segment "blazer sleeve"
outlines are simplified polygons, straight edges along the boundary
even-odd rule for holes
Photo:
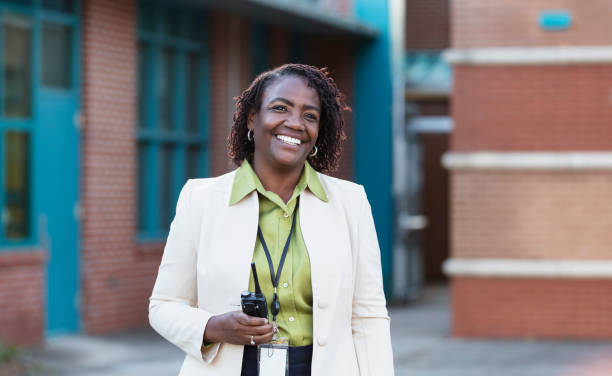
[[[393,361],[390,333],[390,321],[387,310],[383,286],[379,246],[370,205],[362,187],[361,192],[361,210],[358,228],[358,249],[356,266],[355,283],[352,308],[352,334],[359,367],[361,375],[382,375],[386,376],[394,374]]]
[[[219,349],[219,343],[203,348],[203,334],[208,321],[213,314],[197,307],[197,284],[196,269],[197,265],[196,248],[193,231],[195,224],[191,215],[190,205],[192,188],[192,180],[188,180],[182,189],[176,207],[176,214],[172,222],[157,277],[149,303],[149,321],[151,326],[163,337],[190,355],[209,363],[213,360]]]

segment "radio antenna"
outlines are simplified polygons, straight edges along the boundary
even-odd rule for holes
[[[253,273],[255,287],[255,291],[257,294],[261,294],[262,293],[260,287],[258,279],[258,277],[255,264],[253,261],[251,264],[252,273]]]

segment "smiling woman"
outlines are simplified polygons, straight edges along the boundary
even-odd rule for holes
[[[346,138],[343,130],[344,122],[342,111],[351,110],[344,102],[344,97],[325,68],[320,69],[306,65],[296,64],[287,64],[274,70],[262,73],[253,82],[239,97],[229,140],[229,155],[238,166],[245,159],[251,161],[256,144],[248,142],[247,133],[254,128],[250,122],[256,114],[264,116],[266,111],[275,110],[280,112],[292,110],[304,110],[302,115],[308,120],[307,124],[318,123],[318,134],[315,138],[318,152],[308,160],[317,171],[328,173],[336,170],[341,151],[341,142]],[[279,91],[289,91],[292,95],[296,95],[304,102],[300,103],[305,108],[296,108],[297,103],[293,103],[289,99],[273,93]],[[299,84],[294,87],[295,82]]]
[[[268,365],[259,353],[274,343],[290,376],[324,375],[393,375],[393,366],[388,317],[383,290],[379,248],[370,207],[362,186],[324,175],[337,167],[344,122],[342,111],[348,109],[338,88],[326,70],[306,65],[288,64],[260,75],[238,98],[229,144],[229,155],[240,168],[221,177],[189,180],[181,192],[149,308],[150,324],[162,335],[188,353],[180,375],[256,375]],[[258,317],[234,309],[242,291],[258,291],[261,286],[267,312]],[[254,276],[248,272],[252,262],[259,271],[257,290]],[[286,375],[282,366],[281,371],[272,375]],[[260,306],[256,312],[266,312]]]

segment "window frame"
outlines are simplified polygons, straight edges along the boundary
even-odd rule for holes
[[[136,130],[137,148],[137,171],[138,186],[136,238],[139,243],[164,241],[168,234],[169,222],[173,217],[175,205],[181,188],[187,180],[187,161],[189,149],[195,147],[200,148],[197,157],[197,177],[208,176],[208,127],[209,101],[208,90],[209,86],[208,69],[209,60],[208,51],[208,14],[202,9],[194,10],[158,1],[143,1],[138,2],[138,42],[137,53],[138,59],[136,76],[138,81],[138,122]],[[174,129],[162,129],[159,121],[159,107],[156,102],[163,53],[167,48],[171,50],[175,68],[168,82],[173,84],[170,116]],[[196,121],[198,125],[196,133],[190,133],[187,94],[188,65],[191,54],[198,55],[198,65],[197,112]],[[172,149],[169,173],[171,177],[169,197],[166,204],[168,212],[167,224],[161,224],[162,211],[160,178],[162,174],[162,150],[165,145],[171,145]],[[179,36],[173,36],[165,29],[164,16],[172,13],[180,15]],[[196,41],[192,37],[189,21],[194,22],[198,13],[204,21],[200,28],[200,39]],[[145,67],[145,96],[141,98],[141,81]],[[140,61],[142,50],[146,58],[145,65]],[[152,29],[148,31],[145,25],[149,25]]]
[[[40,92],[73,93],[79,82],[77,69],[70,68],[71,81],[69,87],[63,88],[57,88],[44,85],[42,81],[42,32],[43,24],[47,22],[70,27],[72,31],[71,40],[72,45],[70,60],[71,64],[78,63],[79,56],[77,56],[75,47],[79,40],[76,30],[79,23],[79,11],[75,0],[72,0],[72,9],[70,13],[44,8],[42,0],[32,0],[30,4],[18,4],[8,1],[0,0],[0,67],[2,71],[0,75],[0,252],[7,251],[30,250],[34,247],[40,246],[39,231],[38,227],[45,224],[37,222],[37,202],[35,181],[35,154],[34,149],[36,128],[39,123],[38,113]],[[5,88],[3,58],[5,45],[3,20],[4,14],[10,14],[27,19],[30,24],[30,80],[29,84],[30,96],[30,114],[26,117],[6,117],[4,113]],[[4,167],[6,156],[6,146],[5,141],[7,132],[23,132],[27,134],[28,140],[27,160],[28,166],[27,182],[28,206],[27,211],[29,232],[27,237],[18,240],[6,238],[4,221],[2,217],[6,203],[6,171]]]

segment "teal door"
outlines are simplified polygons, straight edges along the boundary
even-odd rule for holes
[[[38,86],[36,98],[37,106],[35,130],[36,180],[35,190],[39,199],[39,236],[49,252],[47,270],[47,335],[78,331],[79,327],[80,296],[79,291],[79,257],[78,248],[80,211],[79,198],[79,136],[80,122],[78,110],[80,86],[79,47],[78,3],[71,1],[53,1],[45,0],[35,13],[38,49],[34,61],[39,61],[37,75]]]
[[[40,189],[40,204],[39,221],[40,237],[48,251],[47,280],[47,335],[78,331],[79,324],[79,297],[78,264],[79,256],[77,248],[79,207],[78,202],[78,131],[72,120],[77,109],[75,97],[70,93],[59,93],[52,90],[42,89],[39,94],[39,109],[40,117],[36,131],[36,149],[38,165],[38,184],[35,188]]]
[[[46,290],[46,326],[48,334],[74,332],[79,328],[78,237],[79,207],[78,203],[79,151],[78,110],[79,98],[78,3],[68,0],[32,0],[8,1],[0,0],[0,169],[2,183],[0,187],[0,205],[2,209],[0,233],[0,250],[43,249],[48,252],[46,278],[43,285]]]

